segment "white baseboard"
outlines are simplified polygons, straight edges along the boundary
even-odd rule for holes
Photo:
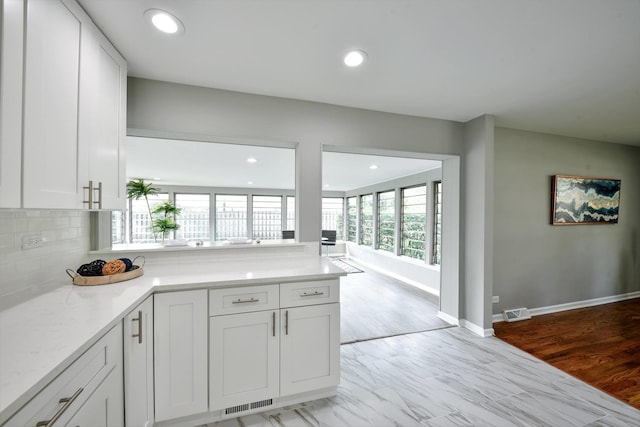
[[[458,319],[448,314],[441,311],[438,311],[437,316],[439,318],[446,322],[456,326],[460,326],[459,319]]]
[[[529,313],[533,316],[548,314],[575,309],[588,307],[617,302],[640,297],[640,291],[630,293],[579,301],[543,307],[533,308],[529,308]],[[493,323],[504,321],[502,314],[493,314],[492,319]]]
[[[484,338],[496,335],[493,328],[485,329],[465,319],[460,319],[460,326],[465,328],[471,331],[477,335]]]

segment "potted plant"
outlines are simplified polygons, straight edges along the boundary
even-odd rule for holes
[[[167,201],[155,206],[153,213],[158,216],[153,221],[153,232],[161,234],[163,244],[170,231],[178,230],[180,226],[175,221],[176,216],[180,214],[181,208],[176,207],[173,202]]]

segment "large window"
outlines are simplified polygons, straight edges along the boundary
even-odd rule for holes
[[[370,246],[372,245],[373,229],[373,195],[371,194],[360,196],[360,244]]]
[[[181,239],[206,240],[210,240],[210,194],[185,194],[177,193],[175,196],[175,206],[181,209],[181,213],[177,216],[176,221],[180,228],[175,232],[176,238]]]
[[[395,229],[395,191],[388,191],[379,193],[378,194],[378,202],[377,221],[378,227],[377,244],[377,248],[394,253]]]
[[[401,254],[415,259],[425,260],[426,214],[426,184],[419,186],[402,189],[402,216],[401,231],[402,235],[401,246]]]
[[[442,213],[441,215],[442,203],[442,181],[434,181],[434,205],[433,228],[433,238],[432,259],[432,263],[439,265],[441,261],[441,242],[442,238],[441,229]]]
[[[331,198],[327,197],[322,199],[322,230],[336,230],[336,237],[339,241],[343,239],[343,208],[344,198]]]
[[[225,240],[234,237],[247,237],[247,195],[225,195],[215,194],[215,240]]]
[[[282,239],[282,196],[253,196],[252,200],[253,208],[252,212],[253,224],[253,239],[269,240],[270,239]]]
[[[348,224],[347,222],[348,230],[348,241],[356,243],[357,229],[357,201],[356,197],[348,197],[347,200],[347,206]]]

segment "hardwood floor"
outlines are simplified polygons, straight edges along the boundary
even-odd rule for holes
[[[341,344],[368,340],[408,333],[412,333],[450,327],[451,325],[437,317],[438,307],[438,297],[392,278],[378,273],[349,260],[352,265],[364,271],[363,273],[353,273],[341,278]]]
[[[532,319],[513,323],[501,322],[493,325],[497,337],[623,401],[640,409],[640,297],[631,300],[533,317]]]

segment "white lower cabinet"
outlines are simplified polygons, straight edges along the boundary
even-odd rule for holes
[[[281,310],[282,335],[280,343],[281,352],[280,357],[281,366],[280,371],[280,395],[289,395],[334,386],[339,383],[340,359],[340,307],[338,303],[300,307],[290,308]]]
[[[6,422],[3,427],[18,426],[57,425],[90,427],[99,426],[119,427],[124,425],[123,401],[122,324],[118,323],[97,342],[78,358]]]
[[[208,372],[207,367],[208,338],[207,327],[208,323],[207,290],[193,290],[154,294],[154,348],[155,366],[154,370],[155,392],[155,422],[206,412],[208,408]]]
[[[91,395],[88,399],[65,425],[71,427],[115,427],[124,426],[123,418],[122,373],[122,369],[114,369]]]
[[[297,395],[335,388],[339,382],[340,358],[340,309],[339,300],[339,280],[323,281],[280,285],[280,308],[237,314],[219,314],[225,311],[216,310],[211,312],[209,341],[210,355],[210,411],[221,411],[220,416],[226,418],[276,407],[281,403],[294,401]],[[232,300],[242,311],[253,305],[259,310],[262,305],[256,295],[264,288],[264,294],[274,294],[265,286],[246,287],[246,295],[241,295],[242,289],[236,289]],[[211,290],[210,295],[210,307],[216,307],[215,299],[225,295],[225,290]],[[300,296],[298,303],[292,296]],[[288,293],[284,299],[281,292]]]
[[[210,318],[210,410],[217,410],[276,397],[279,393],[279,348],[280,334],[278,309],[251,313],[218,316]]]
[[[125,421],[127,427],[145,427],[153,425],[154,415],[153,352],[153,296],[150,296],[124,318],[124,369]]]

